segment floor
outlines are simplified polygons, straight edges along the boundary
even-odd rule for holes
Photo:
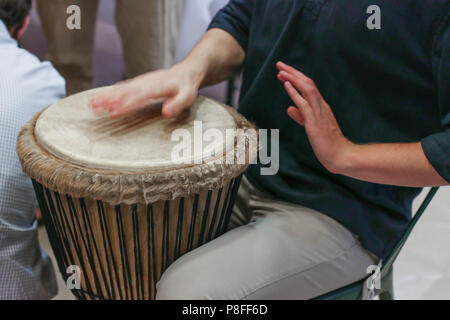
[[[396,298],[401,299],[450,299],[450,253],[447,246],[450,242],[450,188],[446,187],[439,190],[435,198],[415,228],[404,248],[401,252],[395,265],[394,278],[394,286],[396,293]],[[422,194],[420,198],[416,200],[415,205],[416,208],[425,195]]]
[[[397,299],[450,299],[450,253],[447,246],[450,241],[450,188],[442,188],[417,226],[395,264],[395,287]],[[101,0],[96,34],[95,65],[97,86],[108,85],[120,80],[123,72],[123,66],[121,58],[121,47],[117,32],[112,22],[114,7],[114,0]],[[41,57],[45,55],[45,40],[42,34],[37,14],[33,10],[31,27],[22,42],[23,46]],[[71,293],[66,290],[63,279],[58,275],[60,291],[56,299],[73,299]],[[212,89],[208,89],[203,93],[223,101],[224,94],[223,85]],[[53,256],[46,234],[45,230],[41,228],[39,234],[41,244],[48,253]],[[115,68],[109,68],[112,64]]]

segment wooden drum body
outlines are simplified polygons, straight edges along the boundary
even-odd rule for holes
[[[180,256],[217,237],[226,231],[242,175],[248,166],[252,151],[249,146],[256,145],[246,130],[253,128],[245,119],[234,111],[211,100],[200,97],[192,108],[191,114],[181,122],[173,122],[154,116],[154,111],[121,120],[119,124],[91,113],[87,101],[96,89],[66,98],[37,115],[23,128],[18,139],[18,153],[24,170],[32,179],[51,244],[62,276],[66,281],[71,274],[67,272],[69,266],[79,266],[81,288],[71,290],[78,299],[154,299],[156,294],[156,284],[167,267]],[[171,131],[181,127],[192,131],[192,120],[218,109],[226,119],[220,119],[219,123],[201,119],[207,127],[232,128],[243,129],[231,145],[223,144],[224,152],[210,157],[193,155],[203,160],[190,165],[171,164],[166,152],[173,146],[160,139],[167,139],[168,127]],[[231,146],[237,157],[244,155],[245,164],[226,164],[223,160]],[[123,147],[129,154],[134,148],[139,149],[139,154],[135,156],[115,150]],[[166,143],[170,146],[163,147],[156,152],[150,152],[144,148],[153,148]],[[139,147],[143,137],[148,139],[150,146]],[[90,146],[82,145],[87,141],[95,141]]]
[[[156,292],[155,286],[165,269],[175,260],[185,253],[217,237],[226,231],[235,197],[241,180],[238,176],[222,188],[174,200],[160,200],[151,204],[119,205],[115,206],[88,198],[74,198],[54,192],[35,182],[34,185],[54,253],[58,260],[60,271],[67,278],[67,267],[73,265],[80,266],[82,273],[80,290],[72,289],[75,296],[81,299],[154,299]]]

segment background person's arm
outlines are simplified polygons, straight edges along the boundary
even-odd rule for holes
[[[210,29],[203,37],[185,60],[169,69],[156,71],[142,75],[134,79],[118,84],[109,92],[95,96],[91,101],[92,108],[97,112],[107,111],[111,117],[120,117],[145,107],[153,103],[157,100],[163,100],[162,115],[168,118],[176,117],[184,110],[193,104],[198,94],[198,90],[202,87],[218,83],[229,78],[239,70],[245,60],[245,52],[235,38],[225,31],[218,29]]]

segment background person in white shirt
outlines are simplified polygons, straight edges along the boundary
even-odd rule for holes
[[[23,173],[16,152],[16,139],[22,125],[26,123],[35,113],[65,96],[65,81],[47,61],[43,63],[30,53],[18,47],[17,41],[23,34],[28,26],[29,20],[28,14],[31,7],[31,0],[0,0],[0,299],[48,299],[56,295],[57,289],[54,271],[50,259],[40,248],[38,240],[37,225],[35,214],[37,204],[30,179]]]

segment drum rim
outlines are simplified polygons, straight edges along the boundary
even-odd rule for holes
[[[249,129],[256,130],[255,126],[234,109],[207,97],[226,109],[235,120],[237,129],[243,129],[243,134],[235,147],[235,153],[237,157],[245,154],[245,164],[223,164],[226,153],[215,159],[211,159],[201,164],[186,165],[176,168],[149,169],[140,171],[135,169],[131,170],[94,169],[59,158],[49,152],[38,143],[34,131],[36,123],[40,116],[48,107],[38,113],[26,124],[22,128],[17,139],[17,152],[24,172],[33,179],[52,190],[78,198],[90,198],[107,202],[114,205],[121,204],[153,203],[159,200],[170,200],[213,189],[221,188],[232,179],[246,171],[256,152],[250,152],[249,146],[255,146],[255,134],[249,134]]]
[[[113,87],[109,86],[89,90],[64,98],[44,109],[38,119],[35,126],[35,136],[40,146],[58,158],[74,164],[95,169],[142,172],[149,170],[179,168],[180,164],[173,163],[166,155],[160,155],[160,158],[151,156],[152,160],[147,156],[129,159],[118,157],[105,158],[100,155],[92,154],[92,147],[75,152],[73,141],[78,141],[80,137],[73,138],[68,141],[63,139],[54,139],[55,133],[59,136],[62,130],[75,131],[84,130],[84,124],[73,126],[63,121],[60,125],[56,122],[51,126],[45,121],[55,121],[54,117],[67,107],[78,110],[72,106],[81,99],[83,105],[93,94],[114,91]],[[78,120],[93,121],[91,130],[94,135],[99,133],[104,134],[108,131],[113,134],[131,128],[128,124],[138,118],[126,117],[122,119],[110,119],[103,114],[93,119],[88,119],[82,114]],[[213,106],[212,110],[217,109],[218,114],[228,117],[224,121],[232,125],[223,127],[222,130],[235,129],[236,119],[215,100],[199,95],[192,105],[199,111],[204,104],[207,109]],[[215,156],[202,152],[202,154],[188,155],[179,160],[194,163],[199,160],[207,162],[214,160]],[[109,144],[109,148],[113,147],[113,151],[120,150],[120,145],[129,146],[129,141],[123,141],[121,145],[114,139]],[[216,145],[217,150],[223,148],[232,150],[233,145],[227,141],[223,141],[223,146]],[[167,122],[168,120],[161,117],[160,119],[172,127],[176,122]],[[124,152],[125,158],[131,152]],[[82,108],[90,109],[87,105]]]

